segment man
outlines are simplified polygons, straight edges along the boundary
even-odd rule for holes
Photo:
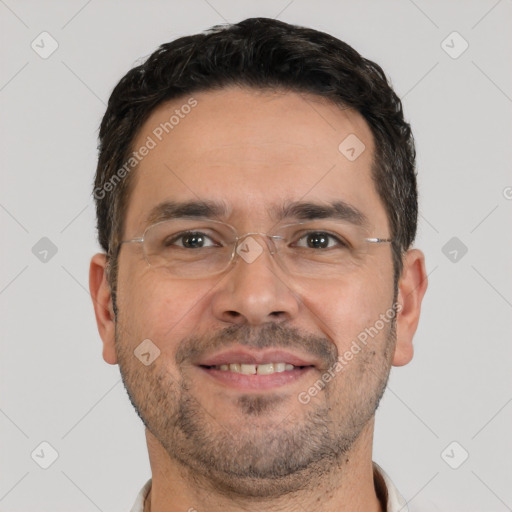
[[[174,512],[179,511],[405,511],[405,503],[387,475],[372,460],[374,416],[392,367],[407,364],[413,356],[412,342],[427,284],[423,253],[410,247],[416,232],[417,208],[414,141],[400,104],[380,68],[344,43],[324,33],[260,17],[163,44],[145,63],[131,70],[113,90],[100,130],[99,160],[95,184],[99,237],[104,253],[91,258],[90,285],[105,362],[118,365],[131,402],[145,425],[152,476],[140,493],[132,511]]]

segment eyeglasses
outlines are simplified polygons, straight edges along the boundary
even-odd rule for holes
[[[234,227],[223,222],[209,219],[203,220],[196,218],[179,218],[156,223],[148,227],[140,238],[121,241],[116,249],[127,243],[142,243],[145,260],[151,267],[163,270],[174,276],[182,278],[199,278],[210,277],[223,272],[237,261],[237,254],[247,263],[252,263],[261,256],[266,245],[270,253],[283,270],[290,275],[317,278],[334,278],[352,271],[363,264],[371,246],[393,242],[388,238],[367,238],[360,228],[349,223],[330,220],[321,220],[301,222],[279,226],[270,233],[247,233],[239,235]]]

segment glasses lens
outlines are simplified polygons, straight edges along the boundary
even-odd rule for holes
[[[365,233],[357,227],[349,224],[330,221],[305,223],[285,226],[277,231],[282,239],[278,239],[279,248],[277,252],[284,268],[292,275],[317,278],[330,277],[336,277],[350,272],[362,264],[368,249],[369,244],[365,242]]]
[[[228,225],[211,221],[203,221],[195,219],[174,219],[156,224],[148,228],[144,236],[144,251],[146,259],[153,268],[162,268],[174,275],[184,277],[202,277],[215,274],[225,269],[230,264],[232,249],[236,234]]]

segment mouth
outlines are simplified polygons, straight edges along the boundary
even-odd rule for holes
[[[295,366],[289,363],[283,362],[272,363],[254,364],[234,363],[208,366],[206,365],[200,365],[202,368],[227,372],[240,373],[246,375],[270,375],[276,373],[281,373],[287,371],[293,371],[297,369],[302,369],[312,367],[312,365],[307,365]]]
[[[309,360],[305,357],[284,351],[251,352],[244,350],[233,350],[221,353],[199,362],[195,365],[218,384],[243,391],[271,389],[295,382],[311,371],[318,367],[318,362]]]

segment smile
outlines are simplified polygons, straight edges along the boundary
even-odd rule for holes
[[[305,366],[295,366],[291,364],[283,362],[276,363],[252,364],[237,363],[216,365],[207,367],[208,368],[223,371],[227,371],[236,373],[240,373],[248,375],[269,375],[275,373],[279,373],[287,371],[292,371],[297,368],[305,368]]]

